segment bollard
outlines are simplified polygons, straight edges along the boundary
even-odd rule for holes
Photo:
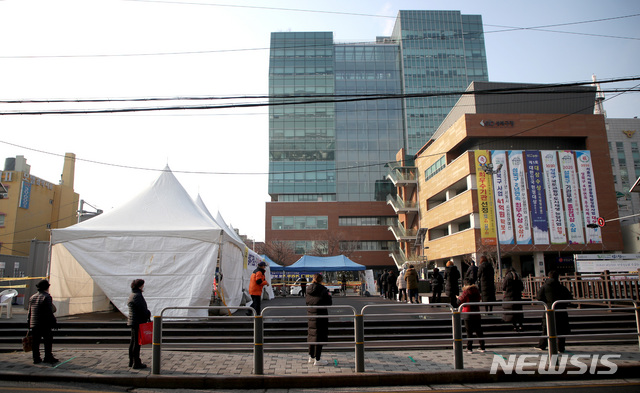
[[[556,325],[555,320],[555,309],[548,309],[546,313],[546,319],[548,339],[548,346],[549,360],[553,359],[552,355],[557,355],[558,351],[558,346]]]
[[[452,313],[453,342],[454,356],[454,369],[463,369],[463,347],[462,338],[461,317],[460,312],[455,309]]]
[[[152,374],[156,375],[160,374],[161,370],[161,353],[162,331],[162,316],[153,316],[153,332],[152,355]]]
[[[264,348],[263,319],[261,315],[254,316],[254,374],[259,375],[263,375],[263,354]]]
[[[355,348],[355,362],[356,372],[365,372],[364,346],[364,319],[362,314],[357,314],[359,315],[355,315],[355,339],[356,343]]]
[[[633,302],[634,307],[635,309],[636,325],[638,336],[638,342],[640,348],[640,308],[636,302]]]

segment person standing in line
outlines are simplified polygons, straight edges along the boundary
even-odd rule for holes
[[[467,338],[467,353],[473,353],[473,343],[472,338],[474,333],[480,339],[479,343],[480,347],[479,352],[485,352],[485,341],[482,340],[483,336],[481,317],[481,314],[468,314],[471,312],[479,312],[479,305],[464,305],[461,311],[465,326]],[[459,305],[465,303],[476,302],[480,302],[480,292],[476,285],[469,283],[471,282],[467,279],[463,288],[463,293],[458,298]]]
[[[381,278],[382,292],[382,297],[386,298],[387,297],[388,285],[388,271],[384,270]]]
[[[52,330],[57,330],[57,321],[54,315],[56,309],[53,304],[51,295],[48,292],[50,285],[48,280],[42,280],[36,284],[38,292],[30,297],[28,309],[28,321],[30,332],[33,338],[32,349],[33,364],[38,364],[43,362],[54,364],[60,361],[53,356],[52,350],[53,340],[53,334]],[[43,343],[45,357],[41,360],[39,347],[41,342]]]
[[[391,300],[395,300],[395,296],[397,292],[396,282],[397,278],[394,273],[392,269],[388,270],[387,283],[387,299]]]
[[[306,278],[304,274],[302,274],[299,280],[300,282],[301,292],[301,296],[306,296],[307,279]]]
[[[470,280],[468,281],[472,284],[476,284],[478,276],[478,268],[475,261],[473,259],[465,275],[465,280]]]
[[[308,362],[318,366],[326,365],[329,363],[325,360],[321,360],[321,356],[323,344],[312,344],[319,342],[328,342],[328,336],[329,322],[328,317],[322,317],[316,318],[316,316],[327,316],[329,311],[325,308],[309,308],[307,312],[308,316],[313,316],[308,319],[308,330],[309,354],[309,358]],[[315,273],[312,282],[309,286],[305,300],[307,306],[328,306],[332,305],[332,297],[328,289],[322,284],[323,278],[322,274]]]
[[[151,315],[146,302],[142,294],[144,289],[145,281],[142,279],[134,279],[131,284],[131,288],[132,292],[129,297],[127,303],[129,311],[127,326],[128,324],[131,328],[131,334],[129,348],[129,367],[136,369],[143,369],[147,367],[147,365],[142,363],[140,356],[141,347],[138,340],[139,334],[139,325],[150,321]]]
[[[522,301],[522,292],[525,286],[513,267],[510,267],[505,276],[502,287],[504,294],[503,301]],[[524,315],[519,312],[507,313],[503,314],[503,320],[506,322],[511,322],[516,332],[523,332],[523,327]],[[522,311],[523,308],[521,304],[507,304],[503,304],[503,309],[512,311]]]
[[[546,303],[550,310],[555,301],[562,300],[574,300],[571,292],[563,285],[559,282],[559,273],[556,271],[550,271],[547,279],[545,283],[537,292],[536,299]],[[567,311],[555,311],[556,332],[557,336],[570,334],[569,320]],[[566,339],[563,337],[558,337],[558,352],[565,352],[565,347]],[[547,346],[547,339],[543,337],[539,341],[538,346],[533,347],[538,350],[546,350]],[[547,329],[546,318],[543,317],[542,326],[543,336],[547,336]],[[568,303],[560,303],[555,310],[566,310]]]
[[[399,293],[398,294],[398,301],[401,302],[406,302],[408,301],[407,296],[407,284],[404,278],[406,271],[405,269],[404,269],[400,271],[398,276],[396,280],[396,284],[398,288]]]
[[[404,279],[406,281],[409,294],[409,303],[414,303],[419,303],[419,293],[418,278],[417,273],[413,265],[410,265],[405,274]]]
[[[377,288],[380,295],[382,298],[384,295],[382,283],[382,276],[383,275],[379,274],[376,282]]]
[[[446,265],[444,276],[445,286],[445,294],[449,297],[450,303],[454,308],[458,306],[457,299],[458,294],[459,295],[459,288],[460,273],[453,261],[448,261]]]
[[[482,302],[495,302],[496,300],[495,275],[493,266],[491,262],[489,262],[486,256],[482,256],[480,260],[480,265],[478,269],[478,279],[479,287],[481,294]],[[493,307],[492,305],[485,305],[485,310],[488,312],[492,311]]]
[[[347,279],[344,273],[341,276],[341,292],[342,296],[346,296],[347,292]]]
[[[441,294],[443,289],[444,281],[442,275],[440,275],[438,267],[434,267],[433,274],[431,279],[431,283],[433,295],[433,303],[437,303],[441,302]]]
[[[255,315],[257,316],[261,314],[261,301],[263,289],[264,286],[269,286],[265,274],[266,263],[262,261],[258,263],[257,268],[253,272],[250,278],[249,289],[249,293],[251,297],[252,301],[251,307],[255,310]]]

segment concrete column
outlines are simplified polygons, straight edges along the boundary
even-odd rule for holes
[[[544,253],[540,252],[535,252],[533,256],[534,256],[534,261],[536,276],[546,276],[547,273],[545,268],[544,257]]]

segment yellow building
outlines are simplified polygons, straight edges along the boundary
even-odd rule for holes
[[[0,180],[6,192],[0,186],[0,193],[3,197],[0,201],[0,254],[23,256],[29,255],[30,245],[31,240],[50,241],[50,229],[67,227],[77,223],[79,195],[74,192],[75,156],[72,152],[65,154],[62,176],[58,185],[37,177],[31,174],[30,167],[23,156],[18,156],[6,159],[4,171],[0,172]]]

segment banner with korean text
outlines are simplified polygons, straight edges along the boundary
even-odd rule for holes
[[[493,167],[496,172],[493,176],[493,183],[495,194],[495,205],[497,216],[497,223],[498,239],[501,244],[514,244],[513,224],[511,208],[509,180],[507,166],[506,151],[502,150],[495,150],[491,152],[491,159]]]
[[[563,192],[564,207],[566,219],[568,239],[570,244],[584,244],[585,242],[581,213],[578,183],[574,156],[571,151],[558,151],[559,160],[561,184]]]
[[[547,200],[548,219],[551,244],[565,244],[567,243],[564,215],[562,205],[562,199],[558,166],[556,155],[556,151],[541,151],[541,155],[543,164],[544,181]]]
[[[549,244],[548,227],[546,203],[546,197],[542,172],[542,165],[540,151],[525,151],[526,171],[527,183],[529,191],[529,195],[531,211],[531,219],[533,231],[533,236],[534,244]]]
[[[490,162],[488,150],[476,150],[475,154],[477,189],[477,194],[479,210],[479,216],[481,236],[481,243],[484,245],[496,245],[496,234],[495,215],[492,186],[492,177],[486,174],[481,167]]]
[[[523,152],[520,150],[508,151],[509,176],[511,187],[513,206],[513,215],[516,244],[532,244],[530,225],[530,219],[526,185],[525,180]]]
[[[596,192],[595,191],[595,183],[592,163],[590,151],[575,151],[578,170],[578,176],[580,188],[585,225],[591,224],[595,224],[599,215]],[[586,239],[588,243],[602,243],[601,231],[599,227],[594,228],[585,228],[586,232]]]

